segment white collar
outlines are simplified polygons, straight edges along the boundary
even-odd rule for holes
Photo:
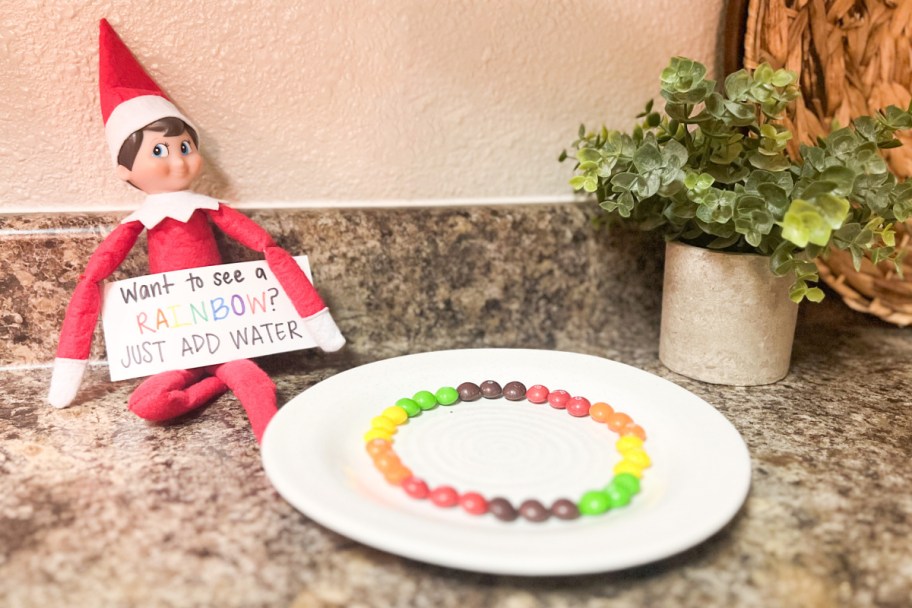
[[[186,190],[182,191],[153,194],[148,195],[138,210],[123,219],[121,223],[127,223],[133,221],[140,221],[148,230],[154,227],[167,217],[185,223],[197,209],[218,210],[220,202],[210,197]]]

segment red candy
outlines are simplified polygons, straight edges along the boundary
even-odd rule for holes
[[[469,492],[462,495],[459,500],[461,507],[467,512],[473,515],[484,515],[488,510],[488,504],[484,497],[475,492]]]
[[[542,385],[535,385],[526,390],[526,397],[529,402],[536,404],[540,404],[548,401],[549,389]]]
[[[570,399],[570,394],[564,390],[558,390],[551,392],[548,396],[548,401],[551,406],[556,409],[565,409],[567,403]]]
[[[419,478],[414,477],[410,477],[402,481],[402,487],[409,496],[416,499],[422,499],[427,498],[430,492],[426,482]]]
[[[566,404],[566,408],[569,414],[575,417],[583,417],[588,416],[591,405],[590,401],[583,397],[575,396],[568,400]]]
[[[456,505],[459,501],[459,496],[455,489],[449,486],[439,486],[430,492],[429,498],[436,506],[443,507],[451,507]]]

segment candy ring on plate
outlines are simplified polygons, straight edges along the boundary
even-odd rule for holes
[[[364,435],[367,450],[376,467],[390,484],[402,487],[408,496],[417,499],[429,499],[437,507],[450,508],[458,505],[471,515],[490,513],[503,522],[515,521],[520,516],[531,522],[544,522],[552,516],[564,520],[576,519],[581,515],[598,515],[627,505],[639,491],[643,470],[651,466],[651,460],[643,447],[646,437],[644,430],[627,415],[602,402],[592,403],[584,397],[574,396],[563,390],[550,391],[544,385],[535,385],[527,389],[521,382],[513,381],[503,386],[492,380],[487,380],[478,385],[467,381],[456,388],[444,387],[433,393],[423,389],[409,398],[403,398],[372,419],[370,429]],[[560,497],[549,506],[534,498],[524,500],[517,508],[504,497],[486,498],[474,491],[460,492],[448,485],[437,485],[433,489],[403,464],[393,448],[393,436],[408,420],[440,405],[447,406],[463,401],[475,401],[483,397],[489,399],[504,398],[510,401],[526,399],[533,404],[548,403],[552,408],[565,410],[573,417],[589,417],[594,421],[605,425],[620,436],[615,445],[622,458],[614,467],[614,476],[604,488],[586,491],[578,501]]]

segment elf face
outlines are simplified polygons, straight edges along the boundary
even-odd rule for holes
[[[131,170],[122,165],[117,165],[117,174],[120,179],[127,181],[148,194],[174,192],[188,189],[191,183],[202,172],[203,160],[187,131],[175,136],[167,136],[163,133],[144,129],[142,142]]]

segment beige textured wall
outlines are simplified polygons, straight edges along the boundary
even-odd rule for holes
[[[201,126],[202,150],[209,164],[198,190],[247,204],[406,201],[485,199],[531,200],[567,197],[569,166],[556,164],[556,155],[573,139],[580,120],[624,128],[656,89],[656,76],[672,54],[686,54],[715,65],[724,0],[546,0],[388,0],[366,1],[314,0],[259,2],[248,0],[0,1],[0,212],[131,208],[142,196],[115,179],[105,147],[97,93],[97,20],[106,15],[159,85]]]

